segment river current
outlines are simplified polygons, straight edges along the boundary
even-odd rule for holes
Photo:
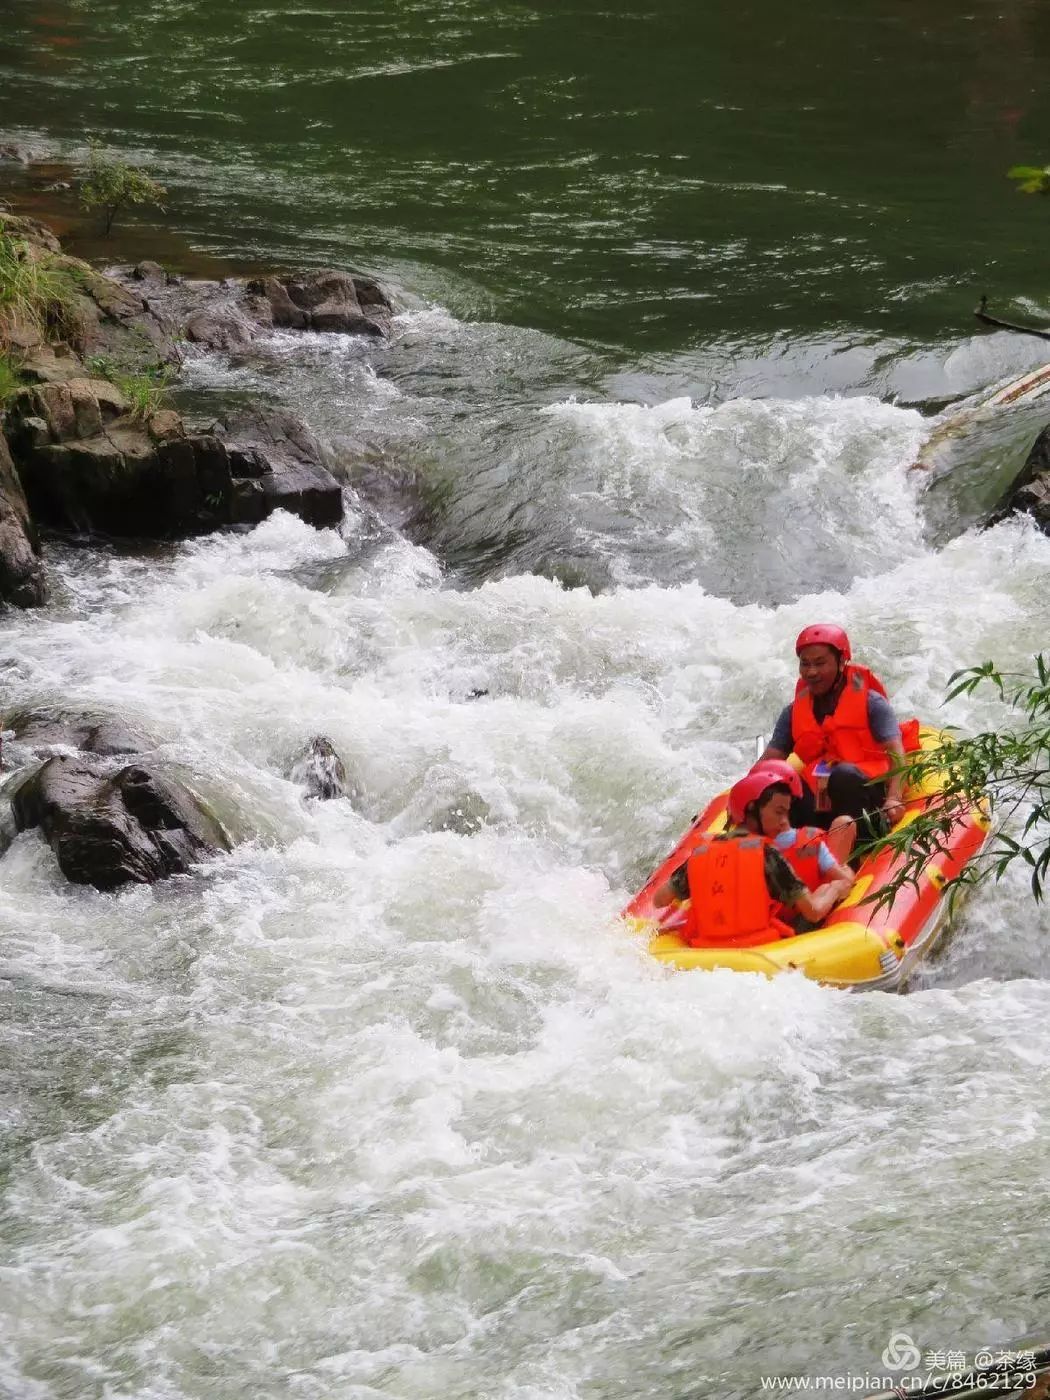
[[[996,268],[1003,298],[1024,303],[1031,208],[996,190],[964,239],[956,215],[967,185],[1013,161],[1018,125],[1002,74],[1041,37],[1034,6],[956,6],[879,3],[853,21],[859,57],[837,50],[863,107],[850,112],[824,62],[848,21],[822,4],[792,30],[766,3],[725,14],[466,3],[218,8],[188,1],[15,4],[0,124],[53,156],[77,156],[87,126],[161,168],[190,243],[236,260],[360,262],[395,285],[401,308],[390,345],[278,334],[245,357],[192,357],[179,402],[200,415],[240,393],[295,408],[353,466],[344,527],[320,532],[281,514],[254,531],[141,552],[50,545],[54,603],[0,625],[2,703],[119,712],[216,807],[240,844],[193,877],[109,896],[67,885],[36,834],[18,836],[0,861],[0,1393],[22,1400],[598,1400],[759,1395],[763,1377],[878,1374],[890,1335],[906,1330],[921,1348],[975,1350],[1043,1326],[1048,1288],[1046,914],[1017,870],[970,900],[949,943],[906,997],[846,995],[796,978],[668,974],[619,924],[617,912],[707,796],[741,770],[792,690],[792,637],[813,618],[840,621],[906,712],[971,729],[1003,720],[993,696],[941,701],[952,670],[988,657],[1017,668],[1046,643],[1050,541],[1017,519],[985,531],[931,527],[912,465],[930,426],[918,405],[958,397],[1040,362],[1037,343],[969,333],[969,274]],[[290,777],[297,754],[319,732],[345,757],[351,798],[311,804]],[[916,80],[942,62],[912,114],[875,122],[871,62]],[[950,131],[939,166],[906,164],[907,140]],[[863,197],[841,155],[852,140],[873,164]]]

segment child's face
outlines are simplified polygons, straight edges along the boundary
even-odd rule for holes
[[[758,809],[762,834],[767,837],[773,838],[790,828],[790,813],[791,799],[788,794],[775,793]]]

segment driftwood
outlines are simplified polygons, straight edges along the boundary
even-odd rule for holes
[[[1050,330],[1016,324],[990,315],[987,311],[987,296],[982,296],[979,304],[974,313],[977,319],[984,324],[997,328],[1004,329],[1041,338],[1050,341]]]

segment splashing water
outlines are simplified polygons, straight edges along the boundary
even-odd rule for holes
[[[994,722],[999,711],[980,694],[939,707],[947,672],[986,654],[1020,664],[1044,636],[1050,542],[1019,522],[958,539],[937,553],[924,544],[904,473],[920,429],[916,414],[860,400],[640,406],[562,401],[531,407],[530,432],[554,435],[583,468],[564,475],[556,529],[611,560],[622,583],[597,593],[515,570],[512,556],[477,586],[390,528],[365,552],[280,514],[250,534],[188,542],[158,562],[55,550],[62,603],[6,625],[4,674],[12,701],[117,711],[144,727],[222,810],[242,844],[193,878],[109,896],[67,886],[36,834],[18,836],[3,861],[7,1150],[3,1386],[21,1396],[631,1396],[643,1393],[753,1395],[761,1374],[875,1364],[889,1334],[905,1325],[930,1343],[973,1345],[1035,1325],[1045,1069],[1050,1060],[1040,953],[1047,923],[1018,878],[978,895],[924,991],[907,999],[853,998],[792,978],[667,975],[618,923],[616,910],[708,794],[737,772],[791,690],[790,638],[813,615],[840,619],[906,710],[966,726]],[[764,568],[762,589],[743,589],[726,561],[750,555],[797,498],[817,501],[821,546],[793,544]],[[354,800],[309,804],[287,774],[315,733],[327,734],[346,763]],[[853,579],[809,593],[835,539],[857,551]],[[689,582],[663,582],[665,560],[704,554]],[[475,480],[461,488],[483,514],[507,508]],[[542,513],[532,521],[535,548],[550,547]],[[779,607],[746,599],[781,587]]]

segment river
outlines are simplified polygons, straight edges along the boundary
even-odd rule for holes
[[[3,702],[119,711],[218,805],[241,844],[193,878],[108,896],[67,885],[36,835],[18,836],[0,862],[0,1183],[0,1393],[22,1400],[602,1400],[756,1396],[765,1377],[875,1375],[892,1333],[907,1331],[921,1348],[974,1350],[1042,1327],[1047,1287],[1050,1050],[1045,949],[1050,919],[1018,871],[976,896],[910,996],[850,996],[795,978],[667,974],[619,926],[616,912],[708,794],[738,772],[790,693],[795,632],[814,618],[840,621],[905,710],[970,729],[1003,719],[992,696],[941,702],[950,672],[988,657],[1017,668],[1046,642],[1050,541],[1016,519],[984,532],[930,526],[911,465],[927,430],[922,411],[1040,362],[1038,342],[974,332],[969,312],[982,291],[998,309],[1039,316],[1046,204],[1015,195],[1004,169],[1046,159],[1048,12],[1034,0],[872,0],[871,5],[541,4],[447,0],[209,4],[204,0],[10,0],[0,66],[0,133],[60,160],[82,156],[87,133],[151,165],[171,191],[166,219],[200,255],[244,265],[351,263],[394,285],[400,309],[389,345],[279,334],[245,357],[194,356],[180,400],[200,410],[243,392],[293,407],[357,466],[341,533],[278,516],[254,531],[150,551],[50,549],[55,602],[0,625]],[[309,805],[288,774],[312,734],[328,734],[348,765],[353,800]],[[147,212],[125,223],[125,244],[154,237]]]

